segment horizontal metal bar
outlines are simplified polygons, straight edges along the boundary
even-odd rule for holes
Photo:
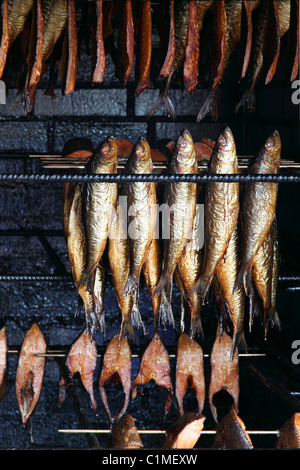
[[[81,434],[81,433],[110,434],[112,430],[106,429],[58,429],[57,432],[64,433],[68,433]],[[264,435],[279,435],[279,430],[246,430],[247,434]],[[136,431],[140,434],[164,434],[167,432],[164,430],[145,430],[141,429]],[[203,430],[202,429],[201,434],[215,434],[217,430]]]
[[[86,175],[72,174],[21,174],[9,173],[7,174],[0,174],[0,182],[13,182],[22,183],[45,182],[104,182],[109,183],[132,182],[150,182],[163,183],[186,182],[195,183],[218,182],[242,182],[240,183],[255,182],[300,183],[300,174],[275,174],[246,174],[179,174],[137,174],[133,175],[119,174],[90,174]]]

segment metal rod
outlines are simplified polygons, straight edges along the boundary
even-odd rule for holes
[[[64,433],[74,433],[81,434],[81,433],[110,434],[112,430],[106,429],[58,429],[57,432]],[[246,430],[247,434],[266,435],[279,435],[279,430]],[[167,432],[164,430],[141,430],[143,429],[136,431],[140,434],[164,434]],[[203,430],[202,429],[201,434],[214,435],[216,432],[216,430]]]
[[[196,183],[217,182],[238,182],[242,183],[253,182],[267,182],[290,183],[300,183],[300,175],[294,174],[243,174],[163,174],[137,174],[133,175],[121,174],[87,174],[83,175],[79,174],[23,174],[7,173],[5,174],[0,174],[0,182],[32,183],[35,182],[105,182],[109,183],[132,182],[150,182],[163,183],[186,182]]]

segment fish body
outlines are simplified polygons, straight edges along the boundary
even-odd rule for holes
[[[117,53],[116,68],[116,75],[120,82],[123,87],[126,87],[130,77],[133,65],[134,57],[134,28],[133,17],[132,4],[131,0],[124,0],[121,4],[120,31],[119,32]]]
[[[295,449],[300,448],[300,413],[296,412],[291,418],[287,420],[279,430],[279,435],[276,442],[275,448],[280,449]]]
[[[68,7],[68,0],[43,0],[42,5],[42,13],[44,21],[44,27],[43,31],[44,35],[43,51],[42,60],[43,63],[48,59],[55,45],[65,29],[67,21]]]
[[[77,65],[78,43],[77,31],[76,12],[76,0],[68,0],[67,11],[67,19],[66,26],[64,34],[64,38],[62,46],[62,53],[59,65],[60,73],[62,95],[68,95],[74,91],[76,78]]]
[[[7,370],[8,362],[7,364],[8,347],[6,333],[6,328],[2,327],[0,331],[0,401],[2,400],[6,392],[7,386],[7,377],[8,369]]]
[[[184,415],[183,399],[186,393],[189,384],[195,390],[198,406],[197,413],[201,414],[203,409],[205,397],[205,383],[203,365],[203,353],[202,346],[192,338],[182,332],[178,340],[177,349],[176,370],[175,393],[181,415]]]
[[[84,289],[93,292],[94,280],[96,268],[106,246],[109,233],[117,202],[118,192],[118,188],[117,183],[87,182],[85,187],[84,212],[83,218],[86,236],[87,250],[87,257],[86,266],[81,278],[79,285],[80,290]],[[117,170],[117,145],[114,137],[108,137],[99,147],[89,161],[87,172],[90,174],[116,174]]]
[[[0,56],[0,78],[2,77],[3,73],[6,63],[7,56],[9,48],[9,33],[8,10],[8,2],[9,1],[5,0],[2,2],[1,9],[1,33]]]
[[[191,292],[195,292],[199,291],[203,302],[204,301],[216,271],[221,262],[226,256],[226,252],[232,235],[237,223],[239,212],[239,183],[209,182],[206,187],[204,210],[204,253],[201,276],[200,276]],[[238,173],[238,166],[235,143],[231,130],[227,126],[219,137],[209,164],[208,174],[234,174]]]
[[[157,203],[155,183],[132,182],[134,183],[125,183],[124,188],[124,192],[127,196],[128,212],[128,231],[130,251],[130,272],[124,289],[123,296],[133,292],[136,304],[138,303],[139,295],[139,285],[141,272],[146,259],[148,255],[151,243],[156,234],[156,209]],[[129,175],[138,174],[149,174],[153,173],[153,166],[150,147],[146,139],[141,137],[136,144],[130,156],[124,169],[124,173]],[[136,325],[139,326],[138,320]]]
[[[109,443],[108,447],[114,449],[124,449],[139,448],[143,447],[143,444],[135,424],[134,418],[129,414],[125,414],[118,422],[113,424],[111,431]]]
[[[290,19],[290,28],[288,42],[287,51],[286,70],[286,74],[287,78],[290,83],[296,79],[299,72],[299,20],[299,0],[291,0]]]
[[[204,424],[205,416],[192,412],[188,412],[183,415],[168,428],[166,432],[165,439],[163,445],[163,449],[184,449],[193,448],[197,442],[200,437]]]
[[[151,0],[147,0],[143,2],[139,2],[138,11],[139,16],[138,23],[138,42],[137,65],[137,82],[136,93],[138,97],[142,91],[148,86],[150,75],[150,71],[152,55],[152,28],[151,5]]]
[[[278,183],[268,182],[249,182],[245,186],[241,210],[241,258],[242,260],[234,288],[243,285],[246,293],[248,292],[251,280],[251,270],[254,258],[270,230],[275,216],[277,201],[278,187]],[[260,151],[249,165],[249,174],[278,174],[280,166],[281,142],[278,131],[274,131],[265,142]]]
[[[106,64],[105,49],[104,45],[103,28],[103,0],[97,0],[95,3],[95,33],[94,46],[95,62],[93,65],[92,80],[92,84],[99,84],[103,82],[104,78]]]
[[[191,239],[193,224],[196,213],[197,191],[197,185],[193,183],[179,182],[166,184],[164,194],[164,204],[170,215],[163,222],[163,224],[168,224],[168,228],[164,225],[163,229],[168,229],[166,234],[163,233],[164,243],[164,250],[161,276],[155,292],[160,293],[165,292],[168,300],[171,304],[173,276],[175,270],[178,262],[182,256],[187,245]],[[198,170],[192,138],[188,131],[185,128],[181,133],[175,145],[169,167],[169,174],[196,174]],[[170,317],[169,322],[174,324],[174,319]]]
[[[232,409],[222,420],[219,424],[217,428],[215,437],[214,442],[212,448],[217,449],[252,449],[253,445],[249,436],[246,430],[245,425],[241,419],[237,414],[235,410]]]
[[[165,388],[168,392],[164,408],[166,416],[169,411],[173,395],[173,388],[170,373],[170,365],[168,352],[165,348],[158,332],[156,332],[143,354],[140,365],[139,371],[132,384],[131,397],[133,401],[137,395],[137,388],[144,385],[152,380],[155,381],[158,386]]]
[[[129,403],[131,384],[131,351],[128,340],[125,336],[120,342],[120,335],[116,334],[110,341],[105,351],[99,383],[99,388],[102,401],[111,423],[115,422],[123,416],[127,408]],[[125,395],[123,405],[120,411],[113,418],[109,406],[105,386],[112,381],[117,383],[121,383]]]
[[[23,30],[26,20],[33,7],[34,0],[7,0],[7,8],[9,31],[9,45],[11,45]]]
[[[85,329],[79,336],[72,345],[66,359],[66,364],[72,378],[75,374],[79,374],[82,384],[89,395],[94,412],[97,414],[97,403],[94,396],[93,385],[94,372],[96,367],[97,357],[97,349],[95,341],[90,336],[89,330]],[[65,395],[65,389],[64,391],[65,384],[64,379],[61,379],[60,388],[60,395],[58,404],[60,407]]]
[[[232,358],[232,339],[224,331],[220,336],[220,329],[218,328],[216,336],[210,356],[211,366],[211,374],[208,395],[211,411],[215,422],[218,422],[217,410],[213,402],[214,395],[218,392],[224,389],[231,395],[234,403],[234,409],[238,412],[239,386],[239,356],[236,348]]]
[[[186,50],[184,62],[184,72],[183,70],[184,84],[185,88],[189,93],[193,93],[196,87],[198,82],[199,64],[199,45],[200,24],[198,10],[198,3],[200,3],[195,0],[189,1],[188,22],[188,34]]]
[[[43,334],[35,321],[24,337],[19,356],[16,377],[16,391],[17,401],[21,415],[23,427],[31,417],[35,409],[41,394],[45,368],[45,356],[37,356],[37,354],[46,354],[46,342]]]

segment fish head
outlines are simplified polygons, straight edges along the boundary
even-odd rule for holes
[[[148,142],[145,137],[141,136],[136,143],[130,156],[130,163],[134,168],[135,172],[139,173],[143,173],[149,171],[149,164],[152,165],[151,150]]]
[[[217,141],[214,149],[214,153],[211,160],[211,166],[215,165],[220,166],[224,169],[224,165],[228,164],[232,164],[233,158],[237,157],[236,156],[236,150],[235,141],[231,130],[227,125],[221,133]]]
[[[180,134],[178,138],[174,147],[173,154],[173,158],[181,165],[192,164],[196,162],[196,155],[193,141],[192,137],[190,133],[187,129],[183,129]]]
[[[116,140],[113,136],[109,136],[101,143],[97,150],[95,154],[95,158],[96,162],[103,165],[104,164],[111,164],[115,162],[117,162],[118,148]]]
[[[281,148],[281,141],[280,136],[277,130],[275,130],[268,138],[265,143],[264,146],[263,158],[264,162],[273,166],[274,165],[279,167],[280,162]]]

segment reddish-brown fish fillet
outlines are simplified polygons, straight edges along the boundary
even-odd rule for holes
[[[23,427],[27,423],[36,407],[40,396],[43,382],[45,366],[45,356],[38,356],[37,354],[46,354],[46,342],[43,334],[36,322],[34,322],[30,329],[27,332],[24,338],[19,355],[16,376],[16,392],[17,400],[22,420]]]
[[[133,65],[134,59],[134,28],[133,17],[132,4],[131,0],[124,0],[121,4],[121,12],[119,33],[118,42],[117,52],[116,69],[116,75],[120,82],[123,87],[126,87],[130,77]]]
[[[68,0],[67,21],[63,46],[62,47],[62,56],[60,60],[60,72],[62,93],[65,95],[68,95],[74,91],[76,78],[77,66],[78,42],[77,32],[76,11],[76,4],[75,0]]]
[[[128,405],[130,396],[131,380],[131,351],[127,337],[123,337],[120,341],[120,337],[119,333],[112,338],[107,347],[104,356],[100,379],[99,384],[99,388],[102,400],[110,421],[111,423],[121,418],[124,414]],[[115,417],[112,417],[107,398],[105,387],[109,382],[121,383],[125,396],[122,408]]]
[[[296,79],[299,72],[299,10],[299,0],[291,0],[290,21],[290,28],[288,42],[287,50],[286,71],[287,78],[291,83]]]
[[[197,414],[193,412],[190,412],[185,414],[181,417],[168,428],[163,445],[163,449],[171,449],[169,448],[178,449],[184,449],[193,448],[197,442],[200,437],[204,424],[205,416]]]
[[[95,5],[96,12],[95,19],[96,26],[95,29],[95,40],[94,44],[95,50],[95,55],[96,61],[93,68],[92,80],[92,84],[101,84],[104,78],[106,62],[103,32],[103,0],[96,0]]]
[[[175,30],[174,7],[174,0],[170,0],[169,5],[169,28],[170,26],[169,33],[168,48],[166,56],[163,64],[159,74],[159,78],[165,78],[170,74],[173,64],[175,57]]]
[[[148,85],[150,74],[150,70],[152,55],[152,28],[151,5],[151,0],[146,0],[142,2],[139,2],[138,9],[138,20],[137,43],[138,48],[137,53],[137,57],[136,61],[137,67],[137,83],[136,94],[139,95]]]
[[[9,47],[9,30],[8,17],[7,4],[7,0],[3,0],[1,8],[2,34],[0,48],[0,78],[1,78],[3,74],[4,68],[6,64],[7,55]]]

